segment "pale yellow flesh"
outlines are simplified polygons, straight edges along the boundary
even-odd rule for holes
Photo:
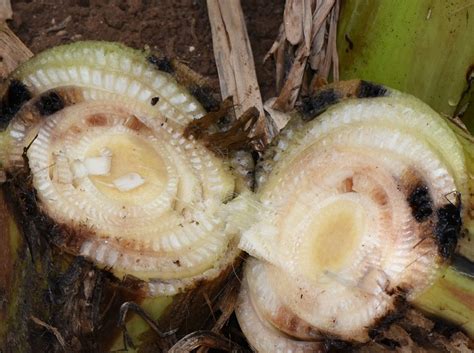
[[[307,260],[308,272],[312,271],[315,276],[320,276],[327,271],[333,272],[338,271],[342,268],[347,265],[355,251],[360,247],[361,234],[365,232],[365,219],[364,210],[356,204],[351,202],[343,202],[339,201],[329,205],[321,210],[314,218],[308,230],[309,232],[308,237],[311,241],[309,253],[312,258]]]

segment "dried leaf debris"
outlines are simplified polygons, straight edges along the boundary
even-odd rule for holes
[[[339,81],[338,57],[336,44],[337,24],[339,14],[340,0],[287,0],[284,12],[284,19],[281,25],[278,37],[269,51],[265,59],[273,56],[276,72],[276,84],[278,97],[270,103],[271,107],[276,110],[287,112],[293,109],[299,97],[311,94],[316,89],[327,83],[330,78],[334,81]],[[279,119],[273,119],[278,130],[285,126],[287,121]],[[273,113],[268,110],[267,111],[273,118]]]
[[[12,18],[12,12],[10,0],[0,0],[0,73],[0,77],[4,78],[22,62],[33,56],[32,53],[10,29],[5,21]]]
[[[233,97],[235,116],[236,120],[246,115],[252,110],[256,109],[259,114],[259,118],[252,130],[251,137],[259,136],[260,143],[253,144],[255,149],[260,150],[271,138],[264,112],[262,100],[256,74],[253,55],[242,9],[239,0],[208,0],[207,4],[212,33],[214,54],[219,75],[221,93],[223,100],[229,97]]]

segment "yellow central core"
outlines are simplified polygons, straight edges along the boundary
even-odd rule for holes
[[[100,192],[109,198],[123,203],[126,205],[137,205],[149,202],[158,196],[165,188],[168,175],[165,164],[163,159],[148,140],[143,137],[122,133],[104,136],[92,144],[87,153],[86,157],[99,157],[104,147],[112,152],[110,174],[101,176],[90,176],[90,178]],[[144,183],[130,191],[121,191],[113,185],[114,180],[131,173],[137,173],[144,179]]]
[[[366,229],[366,213],[362,207],[356,202],[345,200],[338,200],[322,208],[314,217],[307,230],[305,245],[308,245],[308,256],[306,260],[308,268],[319,273],[326,272],[337,273],[344,267],[349,265],[360,246],[362,237]]]

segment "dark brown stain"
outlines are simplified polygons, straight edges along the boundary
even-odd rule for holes
[[[29,90],[25,84],[18,80],[12,80],[9,84],[7,89],[2,98],[0,102],[0,131],[5,130],[12,119],[15,115],[21,108],[24,104],[32,98],[32,94]]]
[[[39,96],[33,97],[27,102],[22,104],[11,118],[8,121],[9,124],[13,120],[24,126],[26,131],[39,123],[46,117],[68,106],[75,104],[84,100],[82,89],[73,87],[64,87],[62,88],[48,91]]]
[[[212,128],[215,128],[218,123],[223,119],[230,115],[233,108],[233,101],[231,97],[222,102],[219,109],[209,112],[202,117],[194,120],[189,123],[186,127],[183,134],[186,137],[192,136],[197,139],[202,139],[206,135],[207,135]]]
[[[471,64],[468,68],[466,72],[466,82],[468,82],[470,84],[474,78],[474,64]]]
[[[346,52],[348,52],[354,49],[354,45],[353,41],[352,41],[347,33],[344,36],[345,41],[348,43],[348,48],[347,46]]]
[[[313,95],[308,97],[303,97],[302,102],[299,108],[303,115],[303,121],[310,121],[319,115],[326,110],[330,106],[335,104],[340,101],[342,97],[336,90],[332,88],[328,88],[317,92]]]
[[[388,94],[388,90],[384,86],[367,81],[363,80],[361,80],[357,95],[358,98],[373,98],[385,96]]]
[[[435,227],[434,233],[440,255],[444,258],[447,259],[451,258],[456,248],[458,240],[460,236],[462,226],[461,207],[461,201],[460,194],[458,194],[456,204],[448,203],[441,207],[436,211],[437,221]]]
[[[151,103],[152,106],[154,106],[158,103],[160,98],[157,96],[152,98],[150,103]]]
[[[345,179],[342,184],[342,191],[345,192],[352,192],[353,190],[353,178],[351,177]]]
[[[395,288],[397,289],[392,290],[390,295],[394,297],[394,303],[392,309],[388,311],[385,315],[375,320],[374,322],[368,330],[370,338],[375,339],[379,336],[379,334],[396,322],[402,319],[405,315],[409,307],[408,303],[406,301],[406,290],[399,288]]]
[[[143,129],[148,129],[148,127],[139,120],[136,116],[132,116],[131,118],[127,119],[123,126],[125,126],[132,130],[137,131],[139,131]]]
[[[39,113],[44,117],[51,115],[61,110],[66,106],[62,98],[55,90],[52,90],[40,96],[37,100],[35,104],[36,108],[37,108]]]
[[[360,80],[349,80],[347,81],[341,81],[329,84],[315,91],[309,95],[302,98],[301,103],[297,106],[297,110],[302,114],[303,121],[310,121],[314,119],[329,108],[330,106],[351,98],[371,98],[389,95],[389,91],[384,86]]]
[[[403,173],[400,182],[399,188],[407,196],[407,202],[412,210],[412,214],[418,223],[420,235],[420,242],[427,246],[430,242],[434,242],[437,246],[439,255],[446,260],[450,258],[453,254],[460,236],[462,227],[461,206],[461,194],[455,193],[456,199],[455,203],[449,202],[437,209],[434,208],[433,202],[429,193],[429,189],[422,177],[413,169],[409,169]]]
[[[147,61],[159,70],[170,74],[174,73],[174,69],[171,60],[165,56],[159,56],[152,54],[147,57]]]
[[[375,202],[381,206],[384,206],[388,204],[389,200],[388,196],[385,191],[381,190],[377,190],[371,194],[371,196],[374,201]]]
[[[280,307],[277,313],[269,318],[273,326],[277,328],[281,331],[288,335],[302,339],[314,339],[318,337],[322,338],[322,334],[317,330],[301,319],[293,313],[292,313],[290,309],[286,307]]]
[[[250,108],[237,119],[233,119],[223,122],[230,114],[233,109],[232,97],[230,97],[223,102],[218,110],[210,112],[199,119],[190,122],[186,127],[183,134],[188,138],[192,136],[196,139],[202,141],[207,148],[219,156],[227,155],[233,151],[246,150],[248,151],[253,150],[253,146],[263,137],[259,136],[250,136],[250,135],[258,121],[260,113],[255,107]],[[222,125],[227,125],[223,130]]]
[[[72,125],[74,126],[71,126],[70,131],[71,131],[75,134],[80,134],[82,133],[82,129],[76,125]]]
[[[106,126],[108,121],[107,117],[105,115],[101,114],[95,114],[88,117],[87,118],[87,124],[92,127],[97,127]]]
[[[423,222],[427,220],[431,216],[433,212],[433,202],[430,195],[429,188],[421,183],[416,185],[410,193],[407,198],[407,200],[412,211],[413,216],[417,222]]]
[[[220,104],[218,100],[213,97],[212,91],[209,87],[201,86],[197,84],[191,84],[187,87],[191,95],[193,95],[204,108],[207,112],[219,110]]]

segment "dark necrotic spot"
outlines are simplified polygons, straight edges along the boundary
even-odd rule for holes
[[[20,81],[16,80],[12,80],[9,85],[1,101],[0,114],[0,130],[5,130],[9,123],[13,117],[20,109],[24,103],[31,99],[32,96],[25,84]]]
[[[387,94],[387,90],[384,86],[372,83],[367,81],[361,80],[359,87],[358,94],[358,98],[370,98],[386,96]]]
[[[462,224],[461,213],[461,205],[459,201],[458,205],[451,203],[445,205],[437,210],[437,216],[438,220],[435,229],[435,234],[439,252],[443,258],[450,258],[454,251],[455,250],[460,233]]]
[[[41,96],[35,105],[39,112],[43,116],[48,116],[64,108],[64,104],[63,100],[59,94],[54,91],[51,91]]]
[[[383,338],[377,339],[375,341],[380,344],[385,346],[386,347],[390,350],[394,351],[398,348],[401,347],[401,344],[395,340],[384,337]]]
[[[163,71],[169,73],[173,73],[174,71],[173,67],[170,60],[167,57],[163,56],[158,57],[154,55],[150,55],[147,59],[149,63],[150,63],[155,66],[158,70]]]
[[[427,186],[423,185],[417,185],[408,197],[407,200],[412,211],[412,215],[418,222],[422,222],[428,219],[433,212],[433,203],[430,195]]]
[[[344,37],[347,43],[348,43],[348,47],[346,51],[347,53],[349,50],[353,50],[354,46],[354,44],[347,33],[346,35],[345,33]]]
[[[324,341],[324,343],[325,351],[332,352],[349,352],[352,350],[352,346],[350,342],[334,339],[328,339]]]
[[[326,110],[329,106],[334,104],[338,102],[341,97],[335,90],[331,88],[332,89],[326,89],[322,91],[318,92],[312,96],[302,98],[302,104],[300,107],[301,113],[302,111],[304,121],[310,121]]]
[[[154,106],[159,102],[159,97],[153,97],[151,100],[151,105]]]
[[[107,123],[107,118],[105,115],[99,114],[93,114],[87,118],[87,121],[88,125],[93,127],[96,126],[105,126]]]
[[[211,90],[207,87],[200,86],[195,84],[191,84],[188,88],[190,92],[199,102],[203,106],[206,111],[217,111],[220,107],[219,102],[213,96]]]

